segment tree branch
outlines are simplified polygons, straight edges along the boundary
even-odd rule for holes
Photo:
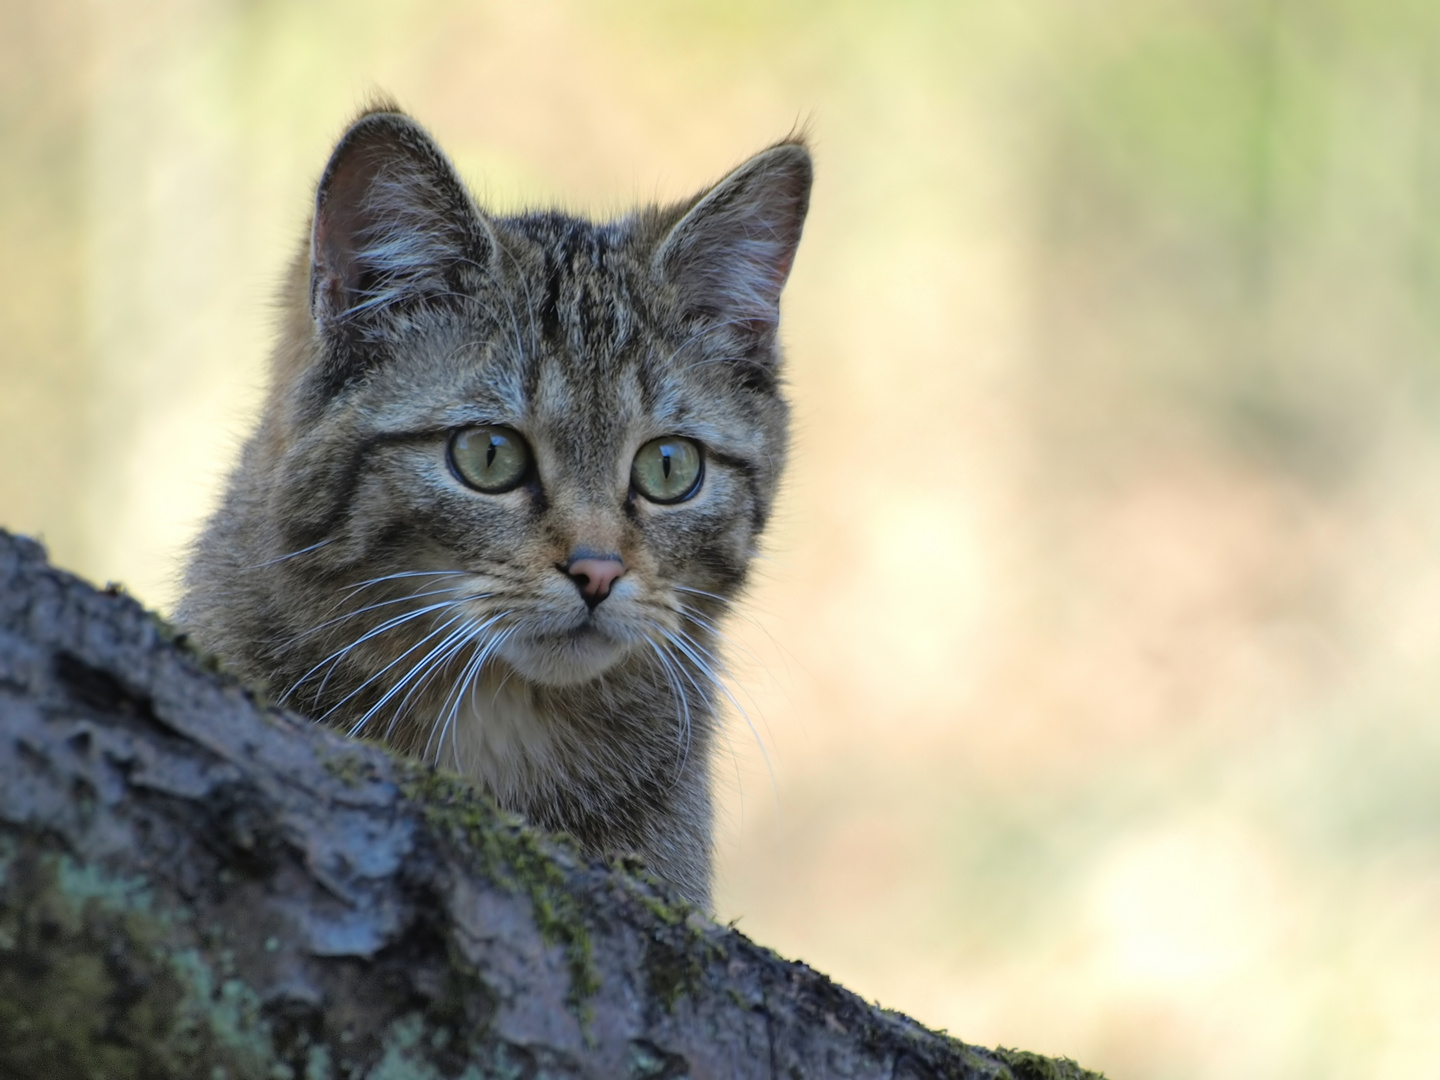
[[[872,1006],[801,964],[789,963],[683,904],[636,866],[607,867],[503,814],[462,782],[269,707],[180,642],[162,622],[116,591],[101,592],[49,566],[38,544],[0,532],[0,1075],[13,1080],[305,1080],[517,1077],[674,1078],[1083,1078],[1076,1065],[1018,1052],[977,1050]]]

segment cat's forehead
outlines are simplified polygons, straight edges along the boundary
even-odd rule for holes
[[[622,354],[639,327],[646,304],[647,278],[628,222],[599,224],[553,211],[504,220],[500,227],[502,255],[496,286],[520,299],[526,314],[525,330],[536,355],[556,351],[568,354],[573,364],[590,369],[597,376],[605,374],[612,360]]]
[[[513,410],[535,417],[560,418],[576,413],[633,420],[645,416],[668,420],[685,411],[687,398],[700,390],[678,359],[683,328],[667,319],[667,306],[656,296],[644,249],[629,219],[602,225],[554,211],[503,220],[502,239],[508,254],[488,306],[497,335],[482,376]],[[497,300],[505,311],[502,320],[494,320]]]
[[[523,427],[544,427],[593,438],[623,434],[637,426],[670,432],[698,419],[698,413],[726,414],[724,397],[675,360],[675,349],[654,332],[636,332],[630,335],[624,348],[579,349],[566,342],[542,344],[536,349],[514,350],[505,339],[493,343],[486,359],[476,364],[467,380],[466,397]]]
[[[653,430],[652,434],[680,433],[705,418],[720,423],[732,411],[722,378],[660,330],[637,318],[624,337],[585,342],[538,334],[539,316],[522,295],[513,297],[503,313],[455,319],[394,343],[393,363],[382,366],[364,393],[366,411],[384,428],[413,430],[495,422],[530,432],[551,431],[569,440],[607,441],[631,438],[637,429]]]
[[[405,351],[428,372],[430,422],[449,425],[471,422],[501,423],[571,446],[623,443],[667,433],[722,438],[725,429],[746,423],[720,366],[707,363],[704,346],[671,311],[653,282],[644,249],[628,222],[597,224],[555,212],[502,220],[497,226],[503,252],[494,275],[477,289],[474,306],[463,306],[429,328]]]

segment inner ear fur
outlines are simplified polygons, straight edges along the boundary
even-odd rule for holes
[[[493,232],[443,152],[419,124],[391,107],[362,114],[348,129],[334,149],[317,188],[311,243],[310,309],[323,334],[344,321],[360,320],[398,305],[454,294],[462,271],[492,269],[497,247]]]
[[[808,208],[813,175],[812,157],[802,140],[791,138],[752,157],[694,200],[658,245],[653,256],[653,270],[675,287],[683,307],[694,314],[745,326],[758,333],[774,329],[779,319],[779,297],[791,270]]]

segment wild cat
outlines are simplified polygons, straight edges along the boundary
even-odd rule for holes
[[[711,751],[717,723],[720,624],[745,581],[786,460],[788,408],[782,392],[778,307],[808,211],[813,163],[795,136],[764,150],[691,199],[598,223],[554,211],[500,217],[481,210],[427,131],[396,108],[365,111],[341,137],[319,181],[311,229],[283,289],[282,322],[262,417],[192,553],[177,619],[199,644],[304,713],[468,774],[501,804],[540,826],[570,833],[593,855],[635,852],[695,904],[710,907],[712,846]]]

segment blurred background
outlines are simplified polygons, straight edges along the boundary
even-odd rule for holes
[[[718,770],[725,801],[718,914],[758,940],[963,1040],[1067,1055],[1119,1079],[1431,1076],[1440,1057],[1440,7],[1431,0],[890,0],[698,0],[469,0],[0,0],[0,524],[43,536],[58,563],[168,609],[181,560],[257,410],[272,322],[271,292],[297,241],[329,146],[366,95],[385,90],[431,127],[491,208],[553,203],[601,215],[690,193],[800,122],[811,130],[819,169],[812,214],[784,306],[797,441],[788,486],[750,604],[732,627],[737,716]]]

